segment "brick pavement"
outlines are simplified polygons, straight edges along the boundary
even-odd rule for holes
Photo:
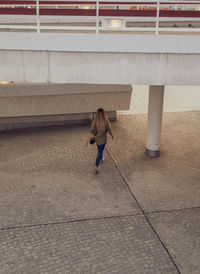
[[[118,176],[117,171],[109,155],[106,155],[107,159],[107,163],[104,167],[104,172],[97,176],[93,176],[93,167],[96,154],[96,148],[91,146],[86,149],[84,145],[87,134],[88,127],[67,127],[26,130],[16,131],[15,133],[1,134],[0,139],[1,146],[0,151],[0,169],[2,180],[0,186],[0,228],[14,226],[24,224],[28,225],[61,221],[68,219],[115,216],[127,214],[138,213],[139,210],[128,189],[124,187],[122,179]]]
[[[172,256],[177,263],[177,265],[181,273],[185,273],[200,274],[200,262],[199,264],[200,252],[199,248],[200,246],[200,207],[198,208],[194,208],[170,212],[150,214],[149,217],[150,221],[164,242],[165,246],[169,249]]]
[[[136,196],[141,206],[146,212],[172,210],[177,209],[196,207],[200,207],[200,190],[199,186],[200,178],[200,122],[200,111],[190,111],[192,112],[163,113],[163,119],[161,145],[161,157],[152,159],[145,156],[143,152],[146,144],[146,135],[147,115],[135,115],[121,116],[118,122],[113,125],[116,136],[115,142],[110,142],[108,148],[110,154],[121,172],[125,178],[131,190]]]
[[[88,128],[87,126],[23,130],[0,134],[0,273],[116,273],[149,273],[167,273],[200,274],[199,256],[200,226],[199,211],[200,207],[199,168],[199,112],[164,114],[162,149],[161,157],[157,159],[150,159],[144,156],[146,115],[120,116],[118,122],[113,124],[113,130],[116,138],[113,143],[109,142],[106,154],[107,159],[98,176],[93,175],[93,163],[96,151],[91,145],[86,151],[84,144]]]
[[[99,219],[93,219],[85,221],[79,221],[57,224],[2,230],[0,232],[0,268],[1,273],[93,273],[145,273],[150,274],[161,273],[178,273],[170,259],[167,253],[143,216],[130,216],[128,217],[105,218]]]

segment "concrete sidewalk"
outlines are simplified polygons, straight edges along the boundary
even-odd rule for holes
[[[105,153],[106,161],[101,167],[99,176],[94,176],[93,171],[93,166],[96,154],[95,146],[83,147],[89,126],[64,127],[20,130],[0,134],[0,273],[88,273],[130,273],[165,274],[169,273],[200,274],[200,154],[199,150],[200,144],[200,111],[191,112],[164,113],[162,138],[161,157],[154,159],[147,158],[144,154],[145,146],[147,115],[119,115],[118,121],[112,124],[115,137],[113,142],[109,140]]]
[[[178,112],[193,111],[200,110],[200,86],[165,86],[163,111],[166,112]],[[134,85],[133,88],[131,101],[130,105],[130,109],[126,111],[121,111],[118,113],[125,114],[143,114],[148,112],[148,104],[149,90],[149,86],[141,85]]]

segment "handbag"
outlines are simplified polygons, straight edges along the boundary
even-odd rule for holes
[[[95,143],[95,137],[94,136],[98,134],[97,133],[96,131],[93,137],[92,135],[91,139],[90,137],[90,142],[89,142],[91,145]]]
[[[91,137],[90,142],[90,144],[94,144],[95,142],[95,138],[93,137]]]

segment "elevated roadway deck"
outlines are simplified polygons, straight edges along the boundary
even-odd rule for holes
[[[59,83],[112,84],[133,84],[156,85],[200,85],[199,71],[200,71],[200,36],[168,35],[157,36],[151,35],[116,35],[74,34],[43,33],[39,34],[35,33],[6,33],[0,33],[0,59],[1,57],[0,69],[1,81],[16,82],[42,83],[46,82]]]
[[[41,86],[47,83],[53,84],[64,83],[106,85],[132,85],[137,84],[150,86],[149,107],[149,116],[147,134],[147,153],[153,157],[158,156],[160,148],[160,139],[164,91],[164,86],[169,85],[200,86],[200,80],[199,74],[200,68],[200,37],[196,35],[195,36],[173,35],[139,35],[113,34],[107,35],[85,34],[43,33],[16,33],[2,32],[0,35],[0,71],[1,81],[6,81],[10,83],[24,83],[28,86],[34,83],[40,83]],[[57,109],[53,97],[47,108],[52,104],[55,114],[55,109],[59,115],[68,113],[67,106],[61,111],[57,103]],[[38,111],[38,107],[37,100],[41,100],[39,94],[30,115],[37,115]],[[108,101],[111,104],[116,101],[115,94],[113,100],[106,101],[104,96],[104,103],[100,102],[102,107],[106,106]],[[18,98],[18,109],[27,98]],[[96,111],[96,105],[92,104],[94,108],[92,111],[89,103],[87,112]],[[7,98],[9,106],[11,97]],[[48,110],[44,115],[50,114]],[[87,96],[83,99],[87,102]],[[130,97],[130,93],[126,99]],[[17,96],[13,96],[14,100]]]

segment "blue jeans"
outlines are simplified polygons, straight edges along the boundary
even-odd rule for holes
[[[98,166],[100,162],[103,157],[103,151],[105,147],[106,143],[105,144],[99,145],[97,145],[98,150],[97,155],[96,162],[96,166]]]

